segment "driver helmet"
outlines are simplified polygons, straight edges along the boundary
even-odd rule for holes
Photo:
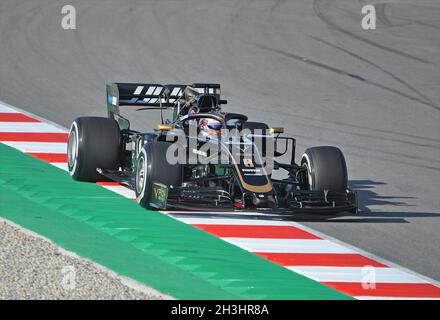
[[[220,121],[210,118],[201,118],[199,121],[199,127],[202,133],[207,135],[220,134],[221,132],[222,125]]]

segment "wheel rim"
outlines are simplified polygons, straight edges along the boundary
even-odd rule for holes
[[[139,159],[138,163],[136,181],[136,186],[137,192],[139,195],[142,191],[145,181],[145,175],[146,171],[145,164],[145,159],[142,155]]]
[[[304,167],[306,170],[306,177],[305,177],[309,190],[313,190],[313,180],[310,165],[309,166],[310,162],[308,155],[305,153],[303,156],[301,163],[303,168]]]
[[[72,130],[69,136],[68,141],[67,150],[68,160],[68,164],[69,168],[73,168],[77,158],[77,135],[75,130]]]
[[[303,166],[306,170],[306,174],[305,179],[309,188],[309,190],[312,190],[312,178],[311,173],[309,169],[309,167],[307,163],[304,163]]]

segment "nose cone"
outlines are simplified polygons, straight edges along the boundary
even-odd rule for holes
[[[253,194],[252,202],[255,207],[261,207],[268,208],[266,207],[273,208],[277,208],[278,206],[276,197],[272,194],[263,193],[259,193],[257,194]]]

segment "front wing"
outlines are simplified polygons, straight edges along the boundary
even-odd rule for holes
[[[213,187],[197,188],[199,187],[183,187],[169,188],[161,184],[162,192],[153,192],[151,204],[159,209],[175,209],[198,210],[225,211],[252,211],[292,213],[330,214],[344,212],[357,213],[358,206],[356,192],[349,190],[343,193],[326,191],[322,192],[317,191],[299,190],[290,191],[285,197],[277,196],[277,207],[262,207],[246,208],[241,206],[234,202],[226,191],[222,189]],[[167,195],[166,199],[163,198],[159,199],[155,198],[156,194]]]

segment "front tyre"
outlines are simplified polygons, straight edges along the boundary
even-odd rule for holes
[[[120,161],[120,152],[121,138],[119,126],[115,120],[101,117],[78,117],[72,124],[69,134],[67,148],[68,166],[68,170],[70,174],[75,180],[91,182],[96,182],[105,178],[96,171],[97,168],[112,170],[118,170]]]
[[[321,146],[317,147],[308,148],[302,156],[301,165],[307,169],[306,183],[311,191],[323,191],[325,190],[337,192],[345,192],[347,188],[348,182],[347,169],[345,159],[343,153],[339,148],[330,146]]]
[[[142,207],[150,209],[156,209],[150,205],[152,192],[154,183],[161,183],[167,186],[179,187],[182,183],[182,166],[178,164],[170,164],[166,159],[167,150],[170,144],[165,142],[151,142],[145,144],[142,148],[138,157],[135,185],[136,198]]]

